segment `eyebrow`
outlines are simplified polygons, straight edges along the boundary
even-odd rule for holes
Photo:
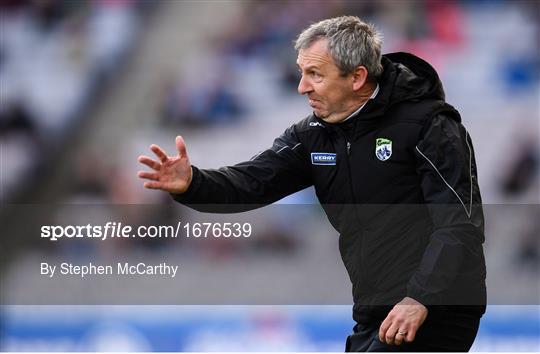
[[[305,71],[306,69],[306,71],[315,69],[318,70],[322,70],[316,65],[311,65],[304,68]],[[298,63],[297,62],[297,67],[300,69],[302,69]]]

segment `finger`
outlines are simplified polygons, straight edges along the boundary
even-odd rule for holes
[[[143,164],[157,171],[158,170],[160,169],[161,165],[156,161],[146,156],[139,156],[138,161]]]
[[[410,328],[407,330],[407,334],[404,340],[409,343],[414,341],[417,330],[416,328]]]
[[[185,142],[182,136],[177,136],[175,140],[177,149],[180,157],[187,157],[187,151],[186,147]]]
[[[151,189],[161,189],[162,187],[161,183],[159,182],[153,181],[151,182],[145,182],[143,186],[146,188]]]
[[[392,323],[391,319],[388,317],[386,317],[386,318],[381,325],[379,331],[379,339],[381,342],[385,342],[386,334],[389,328]]]
[[[396,345],[401,345],[405,339],[406,338],[406,334],[402,334],[407,332],[403,328],[399,328],[395,336],[394,343]]]
[[[168,157],[166,153],[158,146],[154,144],[153,143],[150,147],[150,148],[156,155],[162,163],[164,163],[168,161]]]
[[[158,181],[159,179],[159,174],[154,172],[139,171],[138,173],[138,177],[141,178]]]
[[[398,326],[396,323],[392,323],[392,324],[388,330],[386,331],[385,342],[390,345],[393,345],[395,342],[396,335],[398,330]]]

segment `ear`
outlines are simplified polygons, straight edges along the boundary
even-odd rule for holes
[[[366,68],[363,66],[358,66],[354,71],[352,74],[352,78],[353,90],[356,91],[360,90],[365,84],[367,81],[368,76],[368,72]]]

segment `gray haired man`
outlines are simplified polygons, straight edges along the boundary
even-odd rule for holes
[[[150,146],[158,161],[142,155],[138,160],[151,168],[151,172],[139,172],[139,177],[146,179],[144,187],[168,191],[175,200],[201,211],[216,212],[211,205],[226,204],[237,211],[257,208],[312,185],[331,223],[340,233],[339,243],[341,255],[353,285],[353,317],[357,323],[346,344],[346,351],[468,351],[474,341],[486,303],[483,219],[472,141],[462,124],[459,113],[445,101],[442,85],[435,70],[422,59],[406,53],[381,54],[382,37],[375,28],[351,15],[316,22],[298,36],[295,47],[298,53],[297,62],[301,76],[297,91],[308,98],[313,114],[286,129],[270,148],[249,161],[215,170],[203,170],[191,165],[183,138],[176,137],[177,156],[169,156],[156,145]]]

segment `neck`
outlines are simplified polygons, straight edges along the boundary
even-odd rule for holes
[[[367,102],[371,97],[376,88],[377,84],[372,82],[366,82],[363,87],[359,90],[358,95],[358,102],[357,108],[361,106]]]
[[[367,82],[358,92],[354,100],[351,104],[350,109],[346,113],[343,118],[344,120],[366,103],[371,97],[376,88],[377,84],[371,82]]]

